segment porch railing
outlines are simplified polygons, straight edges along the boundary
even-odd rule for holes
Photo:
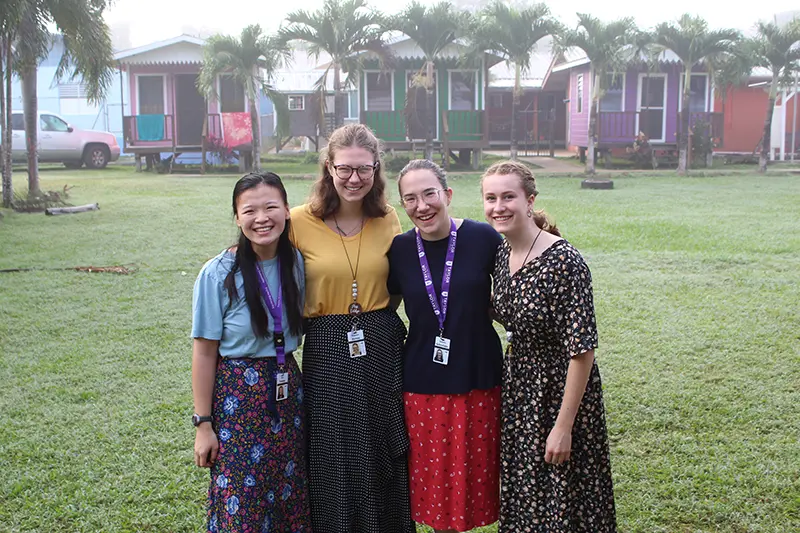
[[[123,152],[132,147],[154,146],[173,147],[176,140],[174,115],[135,115],[133,116],[123,116]]]
[[[361,115],[363,123],[373,130],[377,137],[385,141],[403,142],[407,140],[407,124],[405,111],[363,111]]]
[[[486,111],[471,111],[450,110],[442,112],[442,118],[448,124],[449,142],[488,142],[489,134],[489,124],[486,119]],[[409,138],[408,123],[405,110],[397,111],[362,111],[361,115],[363,123],[372,129],[380,139],[390,142],[406,142]]]
[[[654,128],[659,134],[663,134],[664,137],[652,135],[647,136],[660,142],[676,142],[678,132],[672,132],[663,124],[666,119],[666,114],[658,114],[659,110],[644,110],[640,111],[600,111],[597,115],[598,143],[632,143],[641,131],[647,135]],[[724,125],[724,119],[722,113],[702,112],[690,112],[689,117],[689,128],[696,134],[704,134],[721,141],[723,137]],[[680,113],[675,123],[680,131]]]

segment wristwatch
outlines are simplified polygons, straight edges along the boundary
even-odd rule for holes
[[[201,423],[208,422],[212,422],[213,418],[212,416],[201,416],[196,413],[194,414],[193,414],[191,419],[194,426],[194,427],[198,427]]]

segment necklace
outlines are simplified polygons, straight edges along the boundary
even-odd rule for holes
[[[341,228],[338,224],[334,216],[334,220],[335,226],[337,230],[340,234],[345,236],[349,236],[358,228],[362,225],[363,225],[363,220],[362,218],[361,224],[356,224],[356,226],[352,229],[350,231],[346,231]]]
[[[518,271],[524,267],[532,251],[534,246],[537,241],[543,230],[544,229],[540,228],[529,249],[525,256],[525,257],[519,268],[516,270]]]
[[[358,302],[358,289],[357,276],[360,259],[361,245],[363,234],[364,219],[362,218],[360,226],[361,228],[361,232],[359,236],[359,243],[355,268],[354,268],[344,241],[341,229],[339,236],[347,258],[348,263],[352,276],[352,302],[348,309],[349,314],[355,316],[361,313],[362,309],[361,305]],[[337,229],[340,229],[335,214],[333,217]]]

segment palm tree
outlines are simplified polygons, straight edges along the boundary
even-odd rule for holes
[[[102,15],[112,0],[18,0],[20,15],[17,31],[15,62],[21,79],[28,160],[28,195],[39,194],[38,155],[38,131],[37,69],[39,62],[46,57],[52,45],[52,37],[47,27],[55,25],[63,38],[64,51],[56,72],[57,80],[69,75],[70,79],[81,78],[86,87],[87,99],[93,103],[101,102],[112,82],[114,69],[113,49],[109,29]]]
[[[312,12],[301,10],[290,13],[287,18],[288,25],[281,29],[280,36],[284,43],[294,40],[305,41],[308,45],[308,54],[318,59],[324,52],[332,59],[317,83],[321,105],[324,106],[327,81],[331,71],[333,71],[333,87],[335,96],[334,109],[334,124],[336,128],[343,124],[342,93],[341,71],[348,72],[346,83],[352,83],[361,71],[368,52],[376,55],[382,66],[389,59],[390,53],[382,37],[386,29],[384,16],[378,12],[369,8],[365,0],[325,0],[323,8]]]
[[[606,89],[610,77],[625,71],[632,60],[639,57],[639,50],[647,39],[637,32],[633,19],[626,18],[606,23],[590,15],[578,13],[579,22],[576,29],[564,32],[559,41],[560,49],[579,48],[585,53],[590,62],[591,97],[586,166],[585,173],[595,174],[595,149],[597,141],[597,114],[600,101]]]
[[[261,171],[261,152],[260,119],[258,102],[260,90],[274,102],[277,120],[276,133],[281,136],[288,127],[288,109],[285,97],[276,90],[269,83],[277,70],[288,61],[290,53],[284,42],[275,36],[265,36],[260,25],[255,24],[243,29],[239,38],[223,35],[214,35],[208,39],[204,48],[204,59],[197,81],[198,89],[210,99],[219,100],[217,81],[221,75],[231,76],[236,83],[244,88],[250,111],[252,134],[252,147],[253,171]]]
[[[469,30],[470,16],[466,11],[460,11],[447,1],[441,1],[430,7],[413,0],[404,10],[394,17],[390,23],[391,29],[401,32],[414,41],[424,54],[425,64],[413,79],[412,88],[425,89],[427,98],[428,122],[425,144],[425,159],[433,160],[433,139],[437,121],[434,93],[435,80],[434,75],[436,62],[444,50]]]
[[[657,50],[670,50],[681,60],[684,70],[684,80],[681,101],[680,127],[678,134],[679,158],[678,170],[679,174],[685,174],[688,168],[689,110],[690,83],[692,71],[695,65],[708,58],[732,49],[741,36],[739,31],[733,29],[709,30],[707,22],[702,18],[685,14],[675,23],[664,22],[658,25],[654,32],[654,44]]]
[[[503,58],[509,66],[514,65],[514,81],[510,138],[510,153],[513,160],[517,160],[518,150],[518,141],[516,122],[517,107],[522,93],[521,76],[529,71],[532,54],[536,51],[537,45],[544,37],[556,35],[560,30],[560,24],[551,16],[549,8],[543,3],[530,5],[520,8],[511,7],[499,0],[495,0],[492,4],[485,8],[476,19],[468,38],[470,45],[467,57],[481,57],[487,50]]]
[[[771,128],[774,109],[779,83],[790,81],[793,72],[800,70],[800,19],[796,18],[785,26],[780,26],[773,22],[758,22],[757,27],[757,34],[751,43],[752,56],[756,64],[769,69],[772,75],[767,110],[765,120],[759,160],[759,172],[766,172],[771,148]]]
[[[12,164],[12,129],[11,125],[12,95],[11,88],[13,61],[13,51],[12,44],[15,39],[15,33],[18,21],[17,14],[14,10],[15,4],[8,3],[0,14],[0,130],[2,134],[0,141],[0,169],[2,169],[2,205],[6,208],[12,207],[13,195]]]

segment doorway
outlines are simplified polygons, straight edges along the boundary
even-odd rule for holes
[[[176,89],[175,93],[176,105],[177,133],[177,145],[182,146],[200,146],[202,141],[202,133],[206,110],[206,100],[198,91],[196,85],[198,74],[181,74],[176,76]]]

